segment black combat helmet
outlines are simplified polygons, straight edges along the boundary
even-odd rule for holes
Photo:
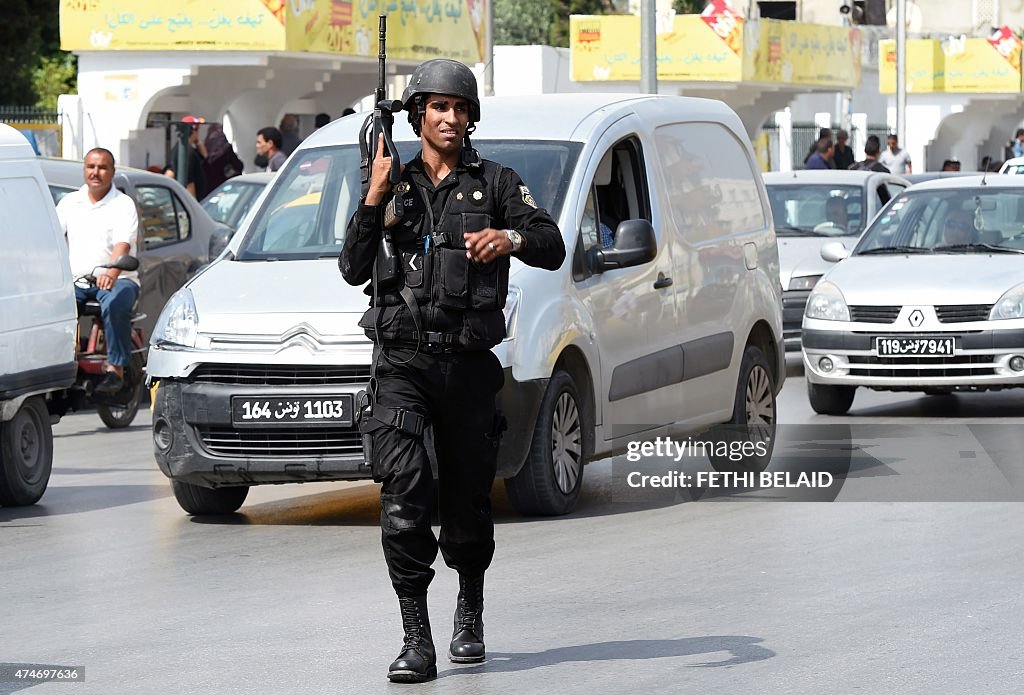
[[[470,127],[480,120],[480,106],[477,89],[477,80],[470,68],[459,62],[448,59],[432,59],[421,64],[415,69],[403,94],[402,101],[409,114],[409,120],[417,136],[420,131],[419,126],[425,107],[423,96],[433,93],[462,97],[469,101],[469,117]]]

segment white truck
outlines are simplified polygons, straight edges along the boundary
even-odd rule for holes
[[[0,506],[32,505],[42,497],[49,481],[53,456],[52,422],[58,417],[51,414],[52,395],[72,386],[76,376],[75,348],[77,313],[67,245],[60,228],[52,199],[34,153],[25,138],[13,128],[0,124]]]

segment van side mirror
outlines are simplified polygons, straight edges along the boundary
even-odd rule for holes
[[[841,241],[832,241],[826,243],[821,247],[820,254],[821,258],[827,262],[834,263],[841,261],[849,256],[850,252]]]
[[[137,270],[139,266],[139,262],[138,258],[127,254],[123,254],[116,259],[114,263],[108,264],[104,267],[111,268],[115,268],[124,271],[133,271]]]
[[[621,222],[615,232],[613,247],[605,249],[597,248],[593,250],[594,256],[592,266],[595,272],[640,265],[654,260],[657,252],[657,242],[652,224],[647,219],[633,219]]]

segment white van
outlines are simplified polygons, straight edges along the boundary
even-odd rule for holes
[[[34,153],[25,138],[13,128],[0,124],[0,506],[33,505],[42,495],[49,481],[53,452],[50,395],[71,386],[76,377],[75,346],[77,315],[67,245],[56,216],[55,208]]]
[[[483,99],[481,121],[472,141],[482,156],[514,168],[561,228],[568,256],[557,273],[512,263],[506,315],[508,338],[494,348],[507,373],[500,406],[510,423],[500,449],[498,469],[515,507],[523,513],[561,514],[574,508],[586,463],[624,450],[631,440],[649,435],[697,433],[719,423],[757,424],[773,433],[776,396],[784,379],[778,254],[767,197],[740,119],[722,102],[678,97],[576,94]],[[346,226],[359,197],[358,130],[366,114],[344,118],[314,133],[296,150],[222,257],[169,300],[152,336],[148,372],[158,383],[154,401],[153,431],[157,464],[171,480],[178,500],[189,513],[227,513],[240,507],[250,485],[369,477],[352,420],[352,399],[369,377],[371,345],[356,323],[368,304],[366,293],[343,282],[336,265]],[[294,404],[309,404],[315,415],[320,401],[342,402],[332,421],[305,422]],[[272,424],[247,425],[243,407],[256,397],[275,415]],[[418,150],[418,141],[405,121],[394,127],[404,161]],[[767,456],[749,465],[767,466]]]

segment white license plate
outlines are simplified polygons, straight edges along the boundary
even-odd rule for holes
[[[907,356],[931,356],[940,357],[954,355],[955,341],[954,337],[929,338],[892,336],[894,337],[875,337],[875,348],[878,356],[890,356],[894,357]]]
[[[316,396],[231,397],[232,423],[236,426],[322,425],[351,426],[353,422],[353,398],[351,394]]]

